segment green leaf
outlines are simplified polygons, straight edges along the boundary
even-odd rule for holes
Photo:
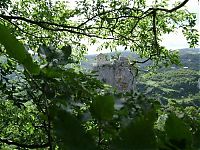
[[[62,76],[63,76],[64,72],[62,69],[54,68],[43,68],[41,72],[47,77],[52,78],[58,78]]]
[[[61,148],[67,150],[82,150],[83,148],[87,150],[92,150],[96,149],[96,145],[95,145],[94,141],[90,135],[86,133],[80,122],[73,116],[69,113],[62,109],[57,107],[52,107],[51,111],[50,112],[52,118],[53,116],[53,124],[56,135],[62,141]]]
[[[23,45],[19,42],[18,42],[16,38],[11,34],[9,29],[1,24],[0,25],[0,32],[1,34],[0,39],[0,43],[5,46],[6,49],[8,54],[9,55],[17,60],[21,63],[23,62],[26,57],[26,51]]]
[[[172,145],[182,150],[190,148],[192,143],[192,136],[188,126],[184,123],[184,121],[179,118],[174,114],[173,113],[169,115],[165,125],[165,129],[167,136],[167,142]]]
[[[27,56],[22,63],[25,68],[32,74],[37,75],[39,74],[40,70],[39,66],[35,63],[33,62],[32,58],[28,53]]]
[[[96,97],[93,101],[90,107],[90,111],[93,117],[99,120],[99,121],[104,120],[108,120],[112,119],[114,112],[114,97],[112,96],[102,96],[100,95]]]
[[[69,58],[72,52],[72,49],[70,45],[66,45],[68,46],[63,46],[61,49],[64,54],[64,55],[66,58],[67,60]]]
[[[118,150],[155,150],[156,148],[156,138],[154,132],[154,123],[156,119],[156,115],[154,110],[153,112],[152,109],[149,113],[144,116],[139,116],[141,117],[136,118],[126,127],[121,130],[118,137],[114,140],[113,145],[113,149]]]
[[[7,54],[11,57],[15,59],[20,63],[24,65],[24,66],[30,73],[35,74],[39,74],[39,66],[33,63],[32,59],[28,52],[26,50],[22,43],[21,43],[16,39],[14,35],[12,35],[9,29],[10,28],[5,27],[4,25],[0,24],[0,32],[1,34],[0,39],[0,43],[5,47]]]

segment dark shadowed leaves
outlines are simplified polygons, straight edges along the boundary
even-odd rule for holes
[[[100,96],[100,95],[96,97],[93,101],[90,107],[90,109],[92,116],[100,121],[103,120],[108,120],[112,119],[114,111],[114,97],[112,96]]]
[[[192,136],[188,126],[184,123],[184,121],[179,118],[174,114],[170,114],[168,117],[168,118],[165,125],[165,129],[167,136],[167,142],[170,147],[174,147],[173,148],[182,150],[189,149],[191,148],[192,140]]]
[[[11,57],[15,59],[20,63],[24,65],[24,66],[30,73],[35,74],[39,74],[39,66],[35,64],[34,63],[31,57],[27,51],[26,50],[22,43],[21,43],[16,39],[14,35],[12,35],[9,29],[10,28],[5,27],[4,25],[0,24],[0,32],[1,34],[0,39],[0,43],[5,47],[7,54]]]
[[[53,107],[51,110],[51,115],[53,118],[53,124],[56,134],[57,137],[62,141],[60,145],[63,150],[86,150],[95,150],[96,148],[96,147],[93,140],[91,136],[85,132],[84,128],[82,127],[80,122],[73,116],[68,112],[57,107]]]
[[[154,111],[150,111],[149,113],[144,116],[139,117],[135,119],[126,127],[121,130],[118,137],[114,140],[113,145],[113,150],[155,150],[156,148],[156,138],[154,132],[154,123],[156,119],[156,115]]]
[[[69,58],[72,52],[72,49],[70,45],[66,45],[68,46],[63,46],[61,49],[64,54],[64,55],[66,58],[67,60]]]

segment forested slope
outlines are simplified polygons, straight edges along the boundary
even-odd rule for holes
[[[200,53],[199,49],[182,49],[181,51],[180,49],[181,66],[173,66],[169,68],[160,69],[157,73],[153,74],[154,73],[144,73],[139,76],[137,86],[139,91],[145,91],[151,96],[157,96],[165,105],[169,99],[172,99],[179,100],[179,102],[187,101],[187,102],[191,103],[191,99],[195,101],[195,105],[199,105],[200,100],[199,92],[200,90],[198,86],[198,81],[200,77],[200,62],[199,64],[200,58]]]

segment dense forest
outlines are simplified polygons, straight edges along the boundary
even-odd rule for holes
[[[196,26],[197,16],[185,7],[190,0],[175,1],[161,0],[152,1],[140,0],[79,0],[75,1],[43,0],[1,0],[0,5],[0,149],[7,150],[25,150],[29,149],[48,150],[163,150],[200,150],[200,111],[199,104],[199,52],[194,49],[183,50],[182,57],[175,51],[171,51],[162,45],[162,35],[181,30],[191,48],[195,48],[199,42],[199,34]],[[120,92],[97,79],[93,72],[84,68],[85,56],[92,45],[96,45],[99,50],[105,50],[115,51],[119,46],[124,48],[132,57],[128,63],[138,71],[138,91]],[[110,59],[119,59],[120,51]],[[120,107],[115,106],[120,102]],[[188,52],[185,56],[184,52]]]

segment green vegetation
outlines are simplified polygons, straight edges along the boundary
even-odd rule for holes
[[[152,60],[154,66],[180,64],[177,54],[169,51],[160,45],[161,35],[172,32],[176,29],[182,28],[185,36],[192,48],[198,43],[198,34],[195,28],[196,15],[188,12],[184,7],[188,0],[173,5],[172,9],[168,9],[167,0],[156,2],[148,6],[145,0],[130,1],[126,0],[99,0],[95,1],[85,0],[77,1],[78,5],[74,7],[64,1],[30,0],[20,0],[16,1],[4,0],[0,2],[0,127],[0,149],[36,149],[89,150],[101,149],[106,150],[130,150],[134,149],[139,150],[172,150],[180,150],[199,149],[200,127],[200,119],[199,108],[193,106],[185,107],[172,98],[166,107],[155,98],[147,98],[146,94],[134,92],[126,93],[120,93],[96,79],[94,75],[89,72],[82,72],[79,64],[87,50],[87,46],[103,41],[99,48],[109,48],[113,50],[118,46],[123,46],[137,53],[140,57],[131,61],[132,66]],[[153,86],[165,93],[177,93],[178,98],[180,85],[175,83],[171,77],[174,73],[169,71],[166,81],[161,79],[164,75],[148,77],[153,81],[147,82],[149,86]],[[191,70],[186,76],[184,71],[180,70],[175,80],[180,80],[182,86],[190,83],[193,87],[199,74]],[[192,98],[191,94],[196,92],[194,87],[193,90],[185,89],[190,95],[187,99]],[[193,97],[198,100],[198,93]],[[115,106],[120,104],[120,108]],[[170,86],[174,87],[173,91]],[[160,95],[159,91],[156,96]]]
[[[147,88],[152,89],[151,92],[152,95],[162,96],[162,98],[169,99],[169,98],[173,99],[178,99],[186,97],[197,94],[199,91],[198,84],[198,80],[200,76],[198,71],[188,69],[184,69],[172,70],[174,69],[170,70],[164,71],[151,75],[149,75],[147,74],[141,77],[139,87],[140,90],[147,90]]]

